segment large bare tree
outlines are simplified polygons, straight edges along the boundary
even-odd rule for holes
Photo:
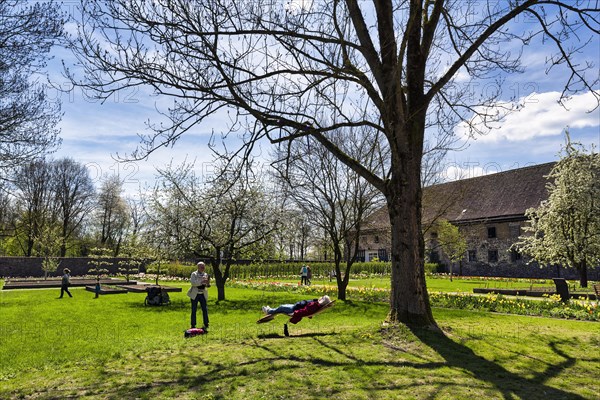
[[[36,244],[42,236],[43,231],[53,224],[56,214],[53,189],[51,184],[52,178],[52,164],[44,159],[38,159],[20,167],[13,176],[18,217],[15,221],[15,230],[17,239],[24,255],[28,257],[35,255]]]
[[[82,231],[85,218],[89,216],[94,206],[95,190],[88,171],[85,166],[67,158],[55,160],[38,159],[22,166],[8,178],[14,181],[11,192],[15,199],[14,203],[18,217],[14,221],[15,235],[25,255],[29,256],[40,254],[39,247],[47,246],[42,253],[48,252],[50,243],[40,243],[51,240],[56,242],[58,251],[50,255],[65,257],[69,241],[75,239],[76,234]]]
[[[6,179],[6,171],[17,165],[22,165],[51,150],[59,143],[57,124],[61,117],[60,104],[49,100],[40,79],[50,48],[62,37],[63,25],[62,16],[58,5],[51,3],[31,2],[20,0],[0,0],[0,171]]]
[[[385,195],[392,227],[392,263],[390,320],[425,326],[436,325],[430,309],[423,268],[424,246],[421,234],[421,168],[426,130],[434,126],[441,132],[450,133],[458,121],[492,123],[514,107],[498,108],[502,85],[476,93],[456,85],[458,73],[474,82],[498,78],[526,70],[520,57],[534,41],[546,55],[548,68],[565,68],[563,97],[580,90],[593,91],[598,80],[597,67],[579,58],[580,50],[600,33],[597,2],[577,0],[378,0],[368,1],[346,0],[285,2],[268,0],[239,1],[227,0],[184,1],[98,0],[83,2],[78,36],[72,44],[86,73],[85,80],[75,82],[94,91],[103,99],[122,89],[149,84],[157,94],[174,98],[174,105],[164,112],[172,121],[171,126],[154,126],[154,133],[146,137],[133,157],[143,157],[167,142],[172,142],[216,112],[227,111],[228,132],[243,133],[244,153],[248,153],[261,138],[279,144],[308,134]],[[390,148],[387,171],[379,175],[348,155],[331,140],[330,133],[359,128],[369,132],[373,141],[384,141]]]
[[[119,255],[120,247],[130,222],[130,212],[127,202],[123,196],[123,182],[118,175],[111,175],[106,177],[102,183],[97,195],[96,200],[94,216],[98,232],[100,246],[104,248],[110,248],[115,256]]]
[[[61,230],[59,230],[61,239],[60,250],[60,256],[64,257],[67,252],[69,239],[73,237],[75,233],[83,228],[84,221],[92,211],[94,207],[94,202],[96,193],[95,188],[86,166],[75,161],[69,158],[62,158],[51,163],[53,168],[51,181],[46,183],[53,188],[55,195],[57,218]]]
[[[284,186],[293,202],[311,224],[326,234],[332,248],[338,291],[338,299],[346,300],[346,289],[348,285],[352,268],[358,253],[362,222],[371,213],[382,204],[381,194],[370,184],[346,166],[330,152],[310,137],[295,139],[283,152],[278,153],[280,161],[274,163]],[[382,149],[361,142],[361,135],[338,145],[362,164],[375,169],[372,165],[380,160]],[[345,264],[342,272],[341,265],[344,260]]]

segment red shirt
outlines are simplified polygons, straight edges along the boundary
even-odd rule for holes
[[[297,323],[304,317],[310,316],[320,309],[321,307],[318,302],[319,301],[311,301],[304,307],[300,309],[294,311],[293,315],[290,320],[289,322],[295,324]]]

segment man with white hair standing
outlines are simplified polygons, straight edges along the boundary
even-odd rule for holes
[[[203,316],[203,330],[208,333],[209,322],[207,306],[208,288],[210,285],[209,275],[205,272],[205,266],[204,262],[197,262],[197,270],[192,273],[190,278],[191,286],[187,293],[191,300],[191,328],[196,328],[196,316],[198,303],[200,303]]]

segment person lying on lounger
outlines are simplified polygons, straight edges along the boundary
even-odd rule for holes
[[[262,309],[264,313],[269,315],[282,314],[286,314],[291,316],[290,322],[295,324],[301,320],[304,317],[310,316],[318,311],[332,302],[326,294],[318,299],[300,301],[294,304],[283,304],[276,308],[272,308],[268,306],[263,306]]]

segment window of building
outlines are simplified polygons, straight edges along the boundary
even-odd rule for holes
[[[379,237],[380,236],[376,235],[374,237],[374,243],[379,243]]]
[[[476,250],[468,250],[468,261],[471,262],[476,262],[477,260],[477,254]]]
[[[378,252],[369,251],[368,254],[368,260],[366,261],[373,261],[374,259],[378,259]]]
[[[385,249],[379,249],[378,252],[378,256],[380,261],[388,261],[387,250]]]
[[[438,237],[438,236],[437,232],[432,232],[431,235],[431,239],[437,239]]]
[[[509,227],[510,234],[511,238],[518,238],[521,234],[521,229],[520,224],[516,223],[517,224],[510,224]]]
[[[522,256],[521,253],[513,249],[511,251],[511,262],[516,262],[522,260]]]
[[[495,238],[497,237],[496,232],[496,227],[489,227],[488,226],[487,231],[488,238]]]
[[[361,262],[365,262],[365,250],[358,250],[357,255],[356,257],[357,261]]]
[[[498,261],[498,251],[496,250],[488,250],[488,262],[493,263],[499,262]]]
[[[438,252],[436,251],[431,251],[430,256],[430,262],[433,263],[439,263],[440,261],[440,257]]]

